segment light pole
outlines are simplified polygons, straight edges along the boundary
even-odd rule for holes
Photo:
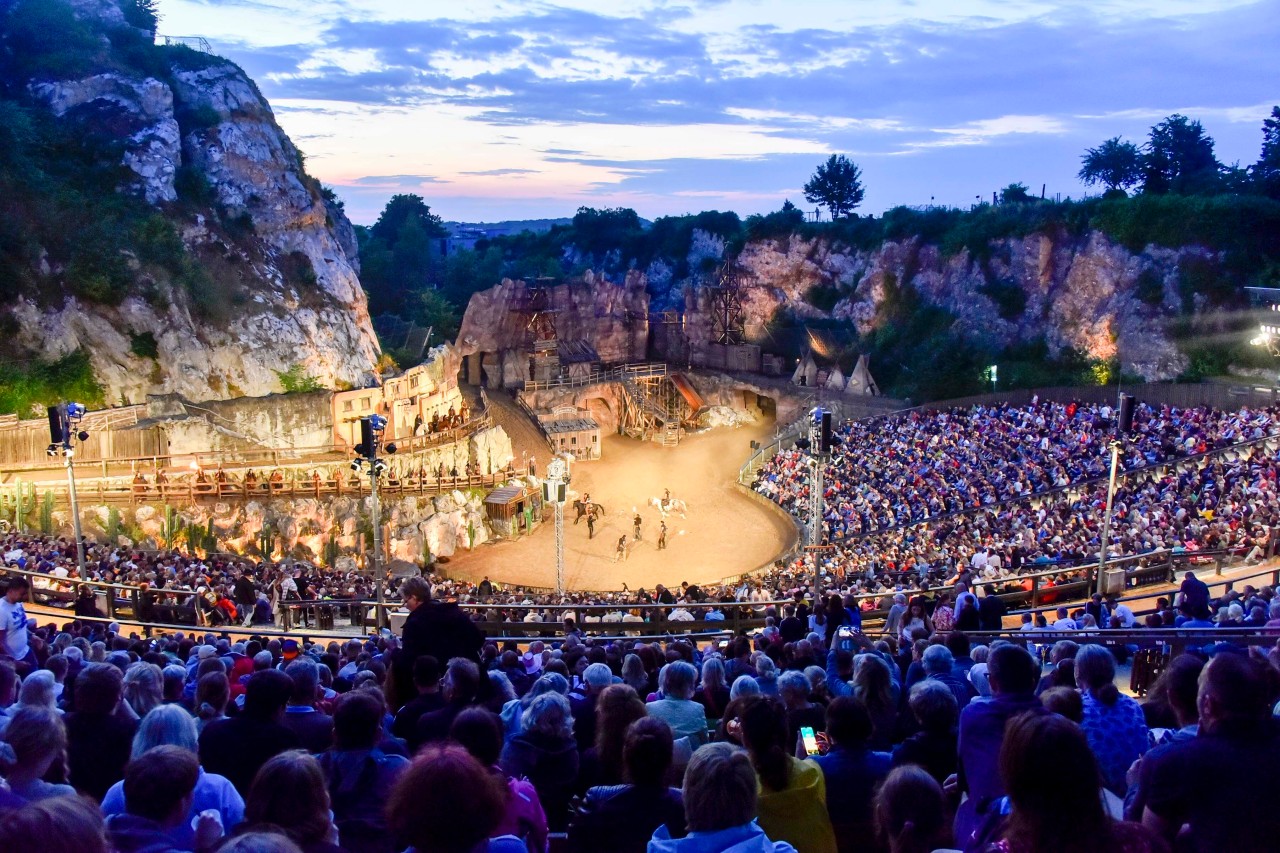
[[[543,500],[553,504],[556,559],[556,588],[558,596],[564,596],[564,528],[563,509],[567,494],[567,487],[569,480],[569,465],[567,460],[557,456],[552,458],[548,465],[543,486]]]
[[[376,414],[360,418],[361,440],[353,449],[357,456],[350,464],[354,471],[367,470],[371,485],[371,499],[370,504],[373,534],[373,553],[371,557],[371,567],[375,588],[377,629],[381,629],[385,623],[385,609],[383,571],[381,563],[382,549],[382,538],[378,484],[380,476],[388,469],[385,460],[377,455],[386,426],[386,418]],[[395,454],[396,445],[389,442],[385,447],[386,454]]]
[[[75,442],[83,443],[88,440],[90,434],[78,428],[86,412],[82,404],[73,402],[47,407],[51,441],[47,451],[49,456],[63,455],[68,479],[69,496],[76,547],[79,575],[84,580],[86,571],[84,548],[73,464]]]
[[[810,411],[810,421],[807,436],[796,440],[796,448],[807,455],[810,466],[810,524],[807,549],[813,557],[813,587],[814,607],[817,608],[821,593],[821,566],[819,554],[827,549],[823,542],[824,490],[824,479],[825,467],[830,460],[834,442],[832,430],[832,413],[820,407],[816,407]]]
[[[1132,428],[1135,404],[1135,398],[1131,395],[1121,393],[1120,397],[1117,418],[1116,436],[1110,443],[1111,458],[1108,490],[1100,546],[1099,562],[1097,571],[1096,590],[1097,594],[1105,594],[1104,580],[1110,536],[1114,498],[1118,473],[1119,459],[1124,437]]]

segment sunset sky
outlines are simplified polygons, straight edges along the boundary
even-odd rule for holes
[[[867,193],[861,212],[878,213],[897,204],[968,204],[1014,181],[1066,196],[1086,192],[1075,178],[1083,150],[1117,134],[1140,142],[1151,125],[1175,111],[1202,120],[1224,163],[1257,160],[1263,119],[1280,95],[1280,0],[1100,0],[1096,2],[997,0],[566,0],[558,2],[359,0],[160,0],[161,35],[200,35],[254,77],[316,176],[337,190],[355,223],[370,224],[392,193],[418,192],[444,219],[470,221],[569,216],[580,206],[633,208],[644,218],[726,208],[744,215],[776,209],[787,198],[807,209],[800,187],[830,153],[845,153],[862,166]]]

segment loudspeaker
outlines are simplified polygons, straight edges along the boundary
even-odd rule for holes
[[[821,414],[820,431],[819,452],[824,454],[832,452],[832,413],[824,410]]]
[[[1118,434],[1123,436],[1132,431],[1135,411],[1136,400],[1132,395],[1126,394],[1121,394],[1120,399],[1118,422]]]
[[[551,482],[544,481],[542,485],[543,489],[543,499],[545,503],[564,503],[567,499],[567,484],[563,483],[553,485]]]
[[[62,406],[48,406],[47,411],[49,426],[51,443],[62,445],[67,439],[67,424],[64,410]]]

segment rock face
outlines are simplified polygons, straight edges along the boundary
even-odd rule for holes
[[[83,347],[110,403],[142,402],[147,394],[178,393],[189,399],[214,399],[271,394],[283,390],[278,373],[297,368],[329,388],[366,385],[372,380],[379,350],[356,269],[354,232],[338,206],[324,198],[317,183],[305,174],[298,151],[275,122],[270,107],[237,65],[208,56],[199,70],[173,66],[169,82],[114,73],[31,85],[32,94],[63,120],[125,141],[122,163],[133,177],[119,188],[144,198],[175,225],[189,255],[208,275],[206,292],[196,292],[158,277],[131,261],[137,285],[119,305],[87,304],[72,297],[41,303],[23,299],[8,307],[37,356],[53,359]],[[76,0],[76,13],[112,24],[122,20],[117,0]],[[213,199],[176,204],[183,170],[207,183]],[[134,340],[154,337],[156,356],[136,355]]]
[[[174,526],[169,525],[164,508],[144,505],[119,509],[118,527],[123,543],[145,547],[165,547],[174,544],[173,534],[192,524],[211,531],[220,549],[234,553],[255,553],[266,545],[273,554],[312,561],[324,560],[327,550],[339,560],[363,550],[362,538],[369,531],[370,507],[368,498],[342,497],[330,500],[304,498],[252,501],[244,504],[216,503],[188,506],[177,513]],[[431,557],[449,557],[492,540],[493,534],[484,517],[482,497],[455,492],[435,498],[411,496],[382,501],[381,516],[390,558],[422,563],[428,552]],[[109,508],[100,506],[81,509],[82,528],[89,537],[103,538],[111,522]],[[57,510],[52,518],[58,530],[71,530],[70,513]]]
[[[1123,370],[1150,381],[1175,378],[1188,362],[1165,331],[1166,320],[1180,311],[1179,275],[1185,264],[1219,260],[1211,253],[1195,246],[1171,249],[1152,246],[1135,255],[1097,231],[1081,237],[1043,233],[993,241],[986,257],[978,258],[965,251],[947,257],[936,246],[913,240],[885,243],[871,251],[842,250],[820,240],[807,241],[798,237],[748,243],[737,260],[749,277],[742,291],[746,337],[755,341],[780,309],[802,318],[834,318],[849,321],[862,335],[872,331],[889,286],[910,283],[926,302],[946,309],[957,318],[957,331],[969,339],[998,351],[1008,344],[1045,339],[1053,356],[1070,347],[1095,360],[1119,359]],[[705,337],[711,325],[704,295],[685,291],[684,334],[695,348]],[[830,312],[817,308],[805,297],[815,288],[834,291],[838,298]]]
[[[585,341],[594,348],[604,363],[643,361],[647,352],[649,296],[644,275],[634,270],[627,273],[622,284],[610,282],[588,270],[580,281],[548,287],[548,305],[554,314],[558,338],[562,341]],[[492,383],[510,387],[519,386],[530,377],[526,350],[530,347],[528,306],[530,288],[524,281],[504,279],[500,285],[472,295],[464,315],[455,347],[462,357],[483,354],[486,378]]]
[[[770,324],[783,312],[794,318],[847,320],[862,336],[875,330],[881,305],[892,287],[909,283],[927,303],[944,308],[956,317],[956,332],[996,352],[1011,344],[1045,340],[1052,356],[1070,348],[1096,360],[1119,359],[1123,371],[1154,381],[1175,378],[1187,367],[1187,359],[1166,332],[1166,322],[1184,309],[1178,281],[1187,264],[1217,264],[1221,258],[1197,246],[1170,249],[1152,246],[1135,254],[1096,231],[1079,237],[1044,232],[993,241],[982,258],[965,251],[950,256],[917,239],[885,243],[873,250],[854,250],[797,236],[747,243],[735,261],[743,276],[739,291],[746,342],[767,342]],[[658,258],[642,272],[632,270],[620,286],[589,273],[584,284],[552,288],[561,340],[579,337],[595,346],[604,361],[642,360],[647,355],[676,363],[709,364],[704,355],[715,341],[715,309],[708,291],[672,277],[672,265]],[[526,293],[525,283],[505,281],[500,286],[475,294],[468,306],[458,343],[465,354],[481,352],[509,388],[528,379],[528,339],[519,314],[510,311]],[[721,260],[724,242],[696,231],[689,257],[690,269]],[[667,309],[662,324],[640,319],[651,300],[655,310]],[[825,291],[830,311],[813,305],[813,290]]]

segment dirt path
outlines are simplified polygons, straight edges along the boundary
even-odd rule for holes
[[[489,414],[493,417],[495,424],[503,428],[511,440],[516,466],[523,464],[531,457],[536,458],[540,475],[545,471],[545,466],[550,459],[550,451],[542,433],[525,412],[508,393],[501,391],[488,391],[487,396],[489,404]]]
[[[678,449],[616,436],[603,437],[602,460],[574,464],[565,521],[567,589],[615,590],[662,583],[674,587],[682,581],[708,583],[761,566],[789,547],[795,539],[795,528],[786,516],[752,499],[735,484],[738,468],[750,453],[749,441],[771,433],[772,424],[687,436]],[[445,567],[451,577],[478,580],[487,575],[494,581],[553,587],[555,582],[554,526],[548,509],[546,522],[521,540],[477,547],[475,552],[456,555]],[[660,517],[658,509],[647,505],[650,497],[662,496],[664,488],[689,505],[688,517],[667,516],[668,548],[660,552],[656,546]],[[585,522],[574,525],[572,500],[587,492],[606,510],[590,540]],[[626,535],[630,547],[627,560],[614,562],[618,537]],[[632,520],[637,510],[642,518],[642,541],[632,542]],[[548,457],[544,443],[538,457],[540,473]],[[500,405],[495,397],[491,399],[496,420]]]

